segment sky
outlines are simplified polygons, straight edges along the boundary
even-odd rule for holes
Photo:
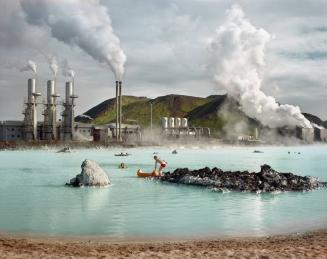
[[[182,94],[203,97],[214,94],[225,94],[224,89],[214,83],[214,74],[210,68],[208,42],[226,18],[226,12],[232,5],[237,4],[242,8],[247,19],[257,28],[262,28],[272,36],[264,52],[265,65],[261,68],[262,90],[268,95],[274,96],[279,103],[286,103],[300,106],[302,111],[320,116],[323,120],[327,120],[327,14],[327,0],[302,1],[298,0],[276,0],[272,1],[252,0],[229,1],[225,0],[88,0],[106,7],[106,11],[111,19],[113,32],[120,40],[120,46],[126,55],[125,72],[123,76],[123,94],[130,95],[153,97],[169,94]],[[76,110],[77,115],[109,98],[114,98],[115,75],[107,64],[100,63],[79,47],[73,44],[69,45],[51,36],[46,26],[31,24],[27,20],[19,0],[0,0],[0,120],[22,119],[23,102],[27,95],[27,79],[34,75],[30,71],[20,72],[20,68],[30,60],[36,61],[38,70],[37,77],[38,91],[42,93],[41,103],[46,94],[46,80],[54,78],[47,62],[47,57],[55,56],[58,61],[57,92],[64,97],[64,82],[69,79],[63,76],[61,70],[63,61],[66,60],[75,71],[75,91],[78,96]],[[23,0],[21,2],[32,2],[38,0]]]

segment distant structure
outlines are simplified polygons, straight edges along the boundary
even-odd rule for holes
[[[116,140],[116,127],[115,123],[108,123],[110,124],[100,125],[95,125],[93,129],[93,141],[98,142],[105,142],[111,140]],[[142,139],[142,135],[141,128],[138,124],[134,123],[135,124],[121,124],[121,133],[122,141],[130,140],[133,141],[139,141]]]
[[[75,104],[74,100],[78,97],[75,94],[74,96],[73,87],[74,89],[73,84],[72,82],[66,82],[65,89],[65,100],[63,104],[64,107],[64,111],[62,113],[62,130],[61,139],[64,140],[74,140],[74,110]]]
[[[164,136],[169,137],[179,138],[184,137],[200,138],[203,137],[210,137],[210,128],[206,127],[190,127],[188,124],[188,120],[187,118],[173,117],[162,117],[161,119],[162,133]]]
[[[24,116],[24,121],[0,121],[0,141],[54,141],[58,140],[65,141],[99,141],[103,142],[112,141],[120,141],[131,140],[140,141],[142,136],[140,127],[135,120],[129,124],[122,124],[122,96],[121,92],[122,84],[119,80],[116,83],[116,123],[111,123],[103,125],[95,125],[91,123],[87,123],[75,122],[75,99],[78,98],[74,93],[74,81],[69,81],[65,83],[65,98],[61,105],[63,106],[63,110],[61,114],[62,119],[57,122],[57,108],[59,105],[58,100],[59,96],[56,91],[56,80],[48,80],[46,86],[46,100],[44,104],[43,117],[43,122],[37,122],[37,104],[38,106],[37,98],[42,95],[36,91],[36,79],[28,79],[28,84],[27,99],[24,103],[24,108],[23,112]]]
[[[120,141],[122,141],[122,82],[120,81],[116,81],[116,112],[115,131],[115,138],[117,142]]]
[[[302,140],[307,143],[313,143],[315,139],[314,134],[314,128],[310,128],[296,127],[296,137]]]
[[[44,117],[43,128],[43,139],[46,140],[56,140],[58,139],[57,128],[58,127],[57,122],[57,118],[56,105],[57,107],[56,99],[61,96],[56,93],[55,82],[54,80],[48,80],[47,83],[47,102],[45,105],[45,109],[43,113]]]
[[[0,122],[0,141],[20,141],[24,140],[24,121],[4,121]]]
[[[249,135],[241,135],[237,136],[237,143],[242,144],[262,144],[263,142],[263,141],[259,139],[259,132],[258,128],[255,128],[253,132],[253,134]]]
[[[0,121],[0,141],[54,141],[58,140],[65,141],[99,141],[103,142],[116,141],[140,141],[142,138],[142,131],[140,126],[137,121],[133,120],[124,119],[124,125],[122,119],[122,81],[116,81],[116,120],[112,123],[101,125],[95,125],[92,118],[86,115],[81,116],[87,118],[89,123],[75,122],[75,117],[74,110],[76,105],[75,100],[77,97],[74,92],[74,81],[69,81],[65,83],[65,98],[62,104],[57,101],[60,96],[56,93],[56,80],[48,80],[46,86],[47,92],[45,106],[43,112],[44,117],[42,122],[37,121],[38,116],[37,111],[38,99],[41,95],[37,90],[36,78],[29,78],[27,84],[27,98],[24,102],[23,121],[16,121],[12,120],[4,121]],[[161,117],[161,132],[164,137],[173,139],[180,138],[193,138],[197,139],[211,137],[211,132],[209,127],[198,127],[190,126],[187,118],[177,117]],[[315,141],[322,141],[327,142],[327,129],[321,125],[312,124],[313,128],[304,128],[300,127],[292,128],[285,127],[276,129],[279,135],[292,138],[296,137],[304,143],[312,143]],[[242,135],[237,137],[237,142],[254,143],[261,143],[257,127],[251,135]],[[62,119],[57,122],[57,106],[63,105]]]
[[[26,104],[25,102],[26,107],[23,113],[24,115],[24,119],[23,138],[26,140],[36,140],[37,138],[37,112],[36,108],[37,104],[37,97],[41,96],[41,94],[36,92],[36,82],[35,78],[31,78],[33,79],[28,79],[28,96]]]
[[[316,141],[320,141],[327,142],[327,129],[324,128],[320,126],[316,126],[315,128],[314,126],[314,138]]]
[[[318,141],[327,142],[327,129],[321,126],[315,124],[311,124],[313,125],[313,128],[307,128],[297,127],[296,130],[296,136],[300,139],[307,143],[313,143],[314,141]]]

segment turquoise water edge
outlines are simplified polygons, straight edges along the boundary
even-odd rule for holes
[[[136,171],[140,168],[150,172],[154,167],[153,152],[159,152],[159,156],[169,162],[167,170],[173,171],[175,168],[186,167],[194,169],[205,167],[219,167],[225,170],[242,170],[259,171],[261,165],[266,163],[279,171],[319,177],[320,181],[327,181],[327,146],[274,147],[265,147],[259,148],[265,153],[253,153],[254,147],[213,147],[204,149],[198,147],[178,149],[178,155],[171,154],[172,148],[99,149],[81,149],[68,154],[56,153],[56,150],[0,151],[0,232],[54,236],[98,236],[122,240],[141,238],[200,238],[226,236],[279,234],[327,228],[327,187],[312,192],[268,194],[238,193],[237,192],[217,193],[204,188],[163,183],[136,177]],[[107,172],[112,182],[112,186],[105,188],[70,188],[63,185],[80,172],[80,165],[85,158],[97,161]],[[130,157],[115,157],[114,154],[121,151],[131,153]],[[128,164],[128,169],[117,169],[120,162]]]

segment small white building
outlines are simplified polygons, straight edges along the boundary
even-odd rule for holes
[[[74,124],[73,130],[74,128],[73,135],[73,139],[79,141],[93,141],[93,131],[94,127],[92,124],[76,122]]]

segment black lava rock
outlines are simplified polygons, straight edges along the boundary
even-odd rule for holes
[[[233,172],[229,171],[224,171],[216,167],[211,170],[211,169],[207,167],[197,170],[190,170],[186,168],[180,168],[171,173],[169,172],[160,178],[161,181],[174,183],[194,185],[209,187],[218,191],[227,190],[235,191],[262,192],[294,191],[308,191],[324,186],[316,177],[300,176],[289,173],[280,173],[271,168],[270,166],[265,164],[261,166],[260,172],[256,173],[245,171],[242,172],[238,171]]]

